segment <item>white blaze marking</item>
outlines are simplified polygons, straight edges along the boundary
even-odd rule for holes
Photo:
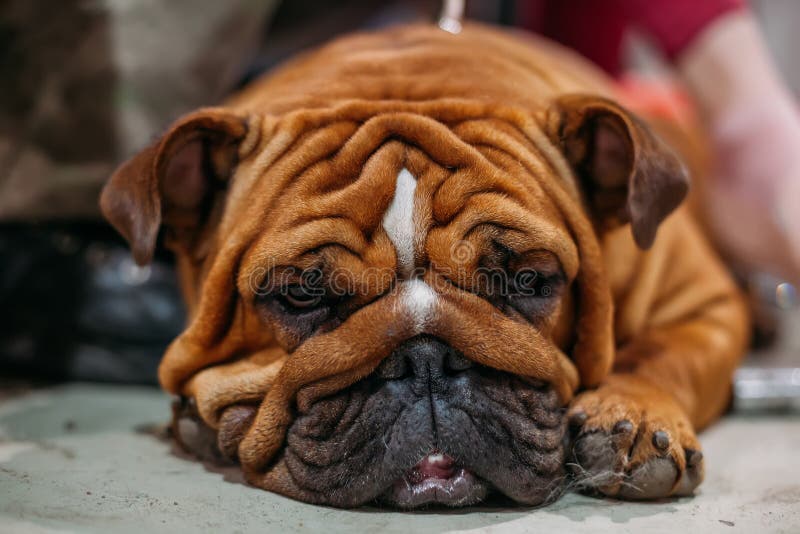
[[[402,290],[401,302],[414,321],[415,328],[418,332],[422,332],[430,320],[437,298],[436,292],[430,286],[420,279],[414,279],[403,282]]]
[[[383,226],[395,248],[397,257],[399,274],[407,278],[411,276],[415,268],[415,255],[414,244],[420,240],[415,239],[416,226],[414,219],[415,192],[417,185],[416,178],[404,167],[398,174],[394,197],[391,204],[384,215]],[[414,327],[418,332],[422,332],[430,320],[437,298],[436,292],[423,281],[417,278],[404,280],[400,285],[400,302],[414,322]]]
[[[395,247],[400,273],[408,277],[414,269],[414,235],[415,231],[414,218],[414,196],[417,184],[416,178],[404,167],[398,175],[394,197],[390,206],[384,215],[383,226]]]

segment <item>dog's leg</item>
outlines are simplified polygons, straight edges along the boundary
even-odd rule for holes
[[[746,312],[736,288],[720,263],[716,260],[691,220],[680,212],[662,228],[656,248],[631,257],[633,266],[627,274],[611,273],[612,282],[618,288],[617,317],[618,350],[614,373],[597,389],[580,393],[571,405],[569,413],[574,436],[571,467],[580,487],[628,499],[645,499],[691,494],[703,478],[703,458],[695,431],[707,425],[724,410],[729,400],[731,376],[745,347],[748,335]]]

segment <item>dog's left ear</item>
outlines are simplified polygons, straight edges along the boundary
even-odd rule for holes
[[[152,260],[159,231],[162,225],[168,230],[170,239],[190,246],[193,239],[203,227],[216,194],[226,188],[226,183],[238,160],[239,145],[247,133],[247,120],[225,108],[205,108],[186,115],[175,122],[160,139],[121,165],[106,184],[100,197],[100,207],[104,215],[129,243],[135,260],[142,266]]]
[[[550,138],[563,153],[580,181],[595,220],[602,230],[629,222],[637,245],[644,250],[652,245],[659,225],[684,199],[688,191],[689,182],[687,170],[675,153],[636,116],[611,100],[591,95],[565,95],[555,100],[547,112],[545,129]]]

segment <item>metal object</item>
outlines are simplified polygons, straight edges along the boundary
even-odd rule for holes
[[[736,373],[734,379],[734,410],[740,413],[751,412],[800,412],[800,367],[776,368],[742,367]]]
[[[441,14],[437,25],[443,30],[453,34],[457,34],[461,32],[462,28],[462,21],[464,16],[465,6],[465,0],[444,0]]]
[[[796,327],[800,318],[796,287],[785,281],[765,273],[748,273],[746,285],[756,330],[766,344],[757,345],[741,368],[735,373],[733,391],[734,397],[733,406],[737,413],[800,413],[800,334]]]
[[[757,273],[749,276],[747,280],[747,286],[749,291],[752,296],[759,299],[764,304],[772,307],[777,310],[792,310],[798,306],[798,288],[788,282],[764,273]]]

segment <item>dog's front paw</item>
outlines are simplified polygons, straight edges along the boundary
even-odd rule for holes
[[[202,461],[217,464],[226,464],[235,463],[238,459],[238,446],[252,423],[256,410],[255,406],[243,404],[237,404],[227,407],[220,418],[218,431],[211,428],[200,416],[195,399],[190,397],[180,397],[174,401],[172,406],[173,416],[171,425],[172,433],[180,447],[185,451],[192,454]]]
[[[703,479],[703,457],[696,435],[685,413],[669,395],[644,381],[632,376],[615,375],[597,389],[580,394],[573,402],[568,413],[573,438],[569,466],[579,488],[588,491],[597,491],[608,496],[630,499],[653,499],[670,496],[690,495]]]

